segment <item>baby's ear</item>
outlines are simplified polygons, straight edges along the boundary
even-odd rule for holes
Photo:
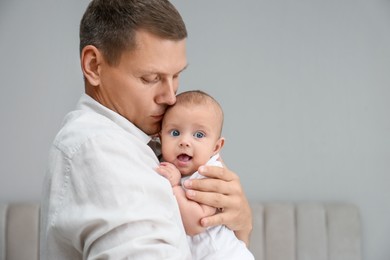
[[[217,141],[214,149],[214,155],[220,152],[220,151],[224,145],[225,141],[225,138],[224,137],[220,137]]]

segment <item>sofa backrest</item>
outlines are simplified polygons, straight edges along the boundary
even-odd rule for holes
[[[0,203],[0,260],[38,260],[39,242],[39,203],[25,203],[3,204]]]
[[[361,222],[358,208],[354,205],[346,203],[268,203],[252,202],[253,218],[254,225],[251,239],[250,248],[257,260],[362,260]]]
[[[253,253],[256,260],[362,260],[361,243],[361,226],[358,208],[354,205],[342,203],[281,203],[252,201],[251,205],[253,213],[253,229],[250,249]],[[39,204],[35,203],[0,204],[0,260],[38,260],[39,242]]]

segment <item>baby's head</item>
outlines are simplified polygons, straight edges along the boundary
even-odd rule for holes
[[[202,91],[197,90],[184,92],[178,95],[175,105],[168,108],[162,121],[162,127],[160,135],[162,147],[162,154],[165,161],[172,163],[178,168],[182,175],[189,175],[198,170],[199,166],[204,165],[211,157],[219,152],[224,144],[224,138],[221,137],[223,122],[223,112],[221,107],[217,101],[209,95]]]

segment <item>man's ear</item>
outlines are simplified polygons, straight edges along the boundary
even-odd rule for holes
[[[95,46],[91,45],[86,45],[83,49],[81,53],[81,65],[84,76],[91,86],[96,86],[100,85],[100,66],[103,58],[101,53]]]
[[[225,141],[225,138],[224,137],[220,137],[216,143],[214,150],[214,155],[220,152],[220,151],[224,145]]]

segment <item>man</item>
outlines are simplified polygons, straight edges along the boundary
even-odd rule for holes
[[[90,3],[81,21],[80,30],[80,55],[85,84],[85,93],[81,98],[76,109],[66,116],[62,127],[55,139],[50,153],[48,171],[44,187],[41,218],[41,259],[190,259],[190,254],[178,208],[169,183],[154,171],[159,162],[153,151],[148,145],[152,135],[156,134],[160,129],[161,120],[167,107],[175,103],[179,76],[186,67],[186,28],[178,11],[167,0],[97,0]],[[206,180],[195,180],[187,185],[189,198],[204,204],[223,209],[222,213],[203,219],[201,225],[208,226],[223,224],[234,230],[237,236],[247,243],[252,226],[250,209],[237,176],[226,168],[205,167],[201,173],[210,178]]]

